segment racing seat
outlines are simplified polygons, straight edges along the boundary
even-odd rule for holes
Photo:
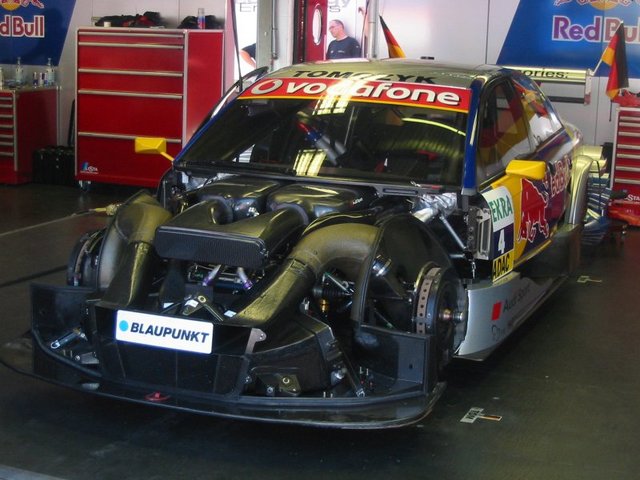
[[[385,172],[422,179],[436,183],[455,184],[459,182],[463,160],[463,147],[464,137],[456,129],[445,126],[431,125],[419,123],[408,122],[401,126],[385,126],[384,133],[376,134],[374,138],[380,138],[375,148],[379,155],[384,156],[386,160]]]

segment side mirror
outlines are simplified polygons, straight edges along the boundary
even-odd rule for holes
[[[143,154],[159,154],[166,158],[171,162],[173,162],[174,158],[166,153],[167,142],[165,138],[151,137],[135,137],[135,152]]]
[[[543,161],[525,160],[512,160],[507,166],[506,171],[507,175],[523,177],[532,180],[543,180],[545,176],[547,163]]]

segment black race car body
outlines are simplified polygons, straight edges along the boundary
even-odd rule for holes
[[[454,356],[483,360],[549,295],[577,264],[588,160],[574,154],[582,141],[577,130],[563,123],[538,87],[519,73],[494,66],[467,67],[403,60],[305,63],[277,71],[232,92],[200,128],[161,181],[156,196],[141,191],[120,206],[106,228],[85,234],[70,257],[67,285],[32,285],[32,330],[22,345],[32,346],[30,357],[16,355],[16,342],[3,347],[2,360],[20,370],[63,385],[107,396],[226,417],[347,428],[378,428],[408,424],[425,417],[443,390],[442,371]]]

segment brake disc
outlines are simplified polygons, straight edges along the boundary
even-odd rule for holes
[[[455,335],[457,323],[463,320],[464,310],[459,308],[462,302],[460,297],[462,290],[456,274],[451,267],[441,267],[433,262],[428,262],[422,269],[417,279],[414,294],[414,315],[413,320],[415,333],[435,336],[440,360],[444,363],[448,362],[453,352]]]

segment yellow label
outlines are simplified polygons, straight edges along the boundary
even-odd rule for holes
[[[492,273],[492,277],[494,281],[500,278],[508,273],[513,270],[514,264],[514,258],[513,249],[503,255],[493,260]]]

